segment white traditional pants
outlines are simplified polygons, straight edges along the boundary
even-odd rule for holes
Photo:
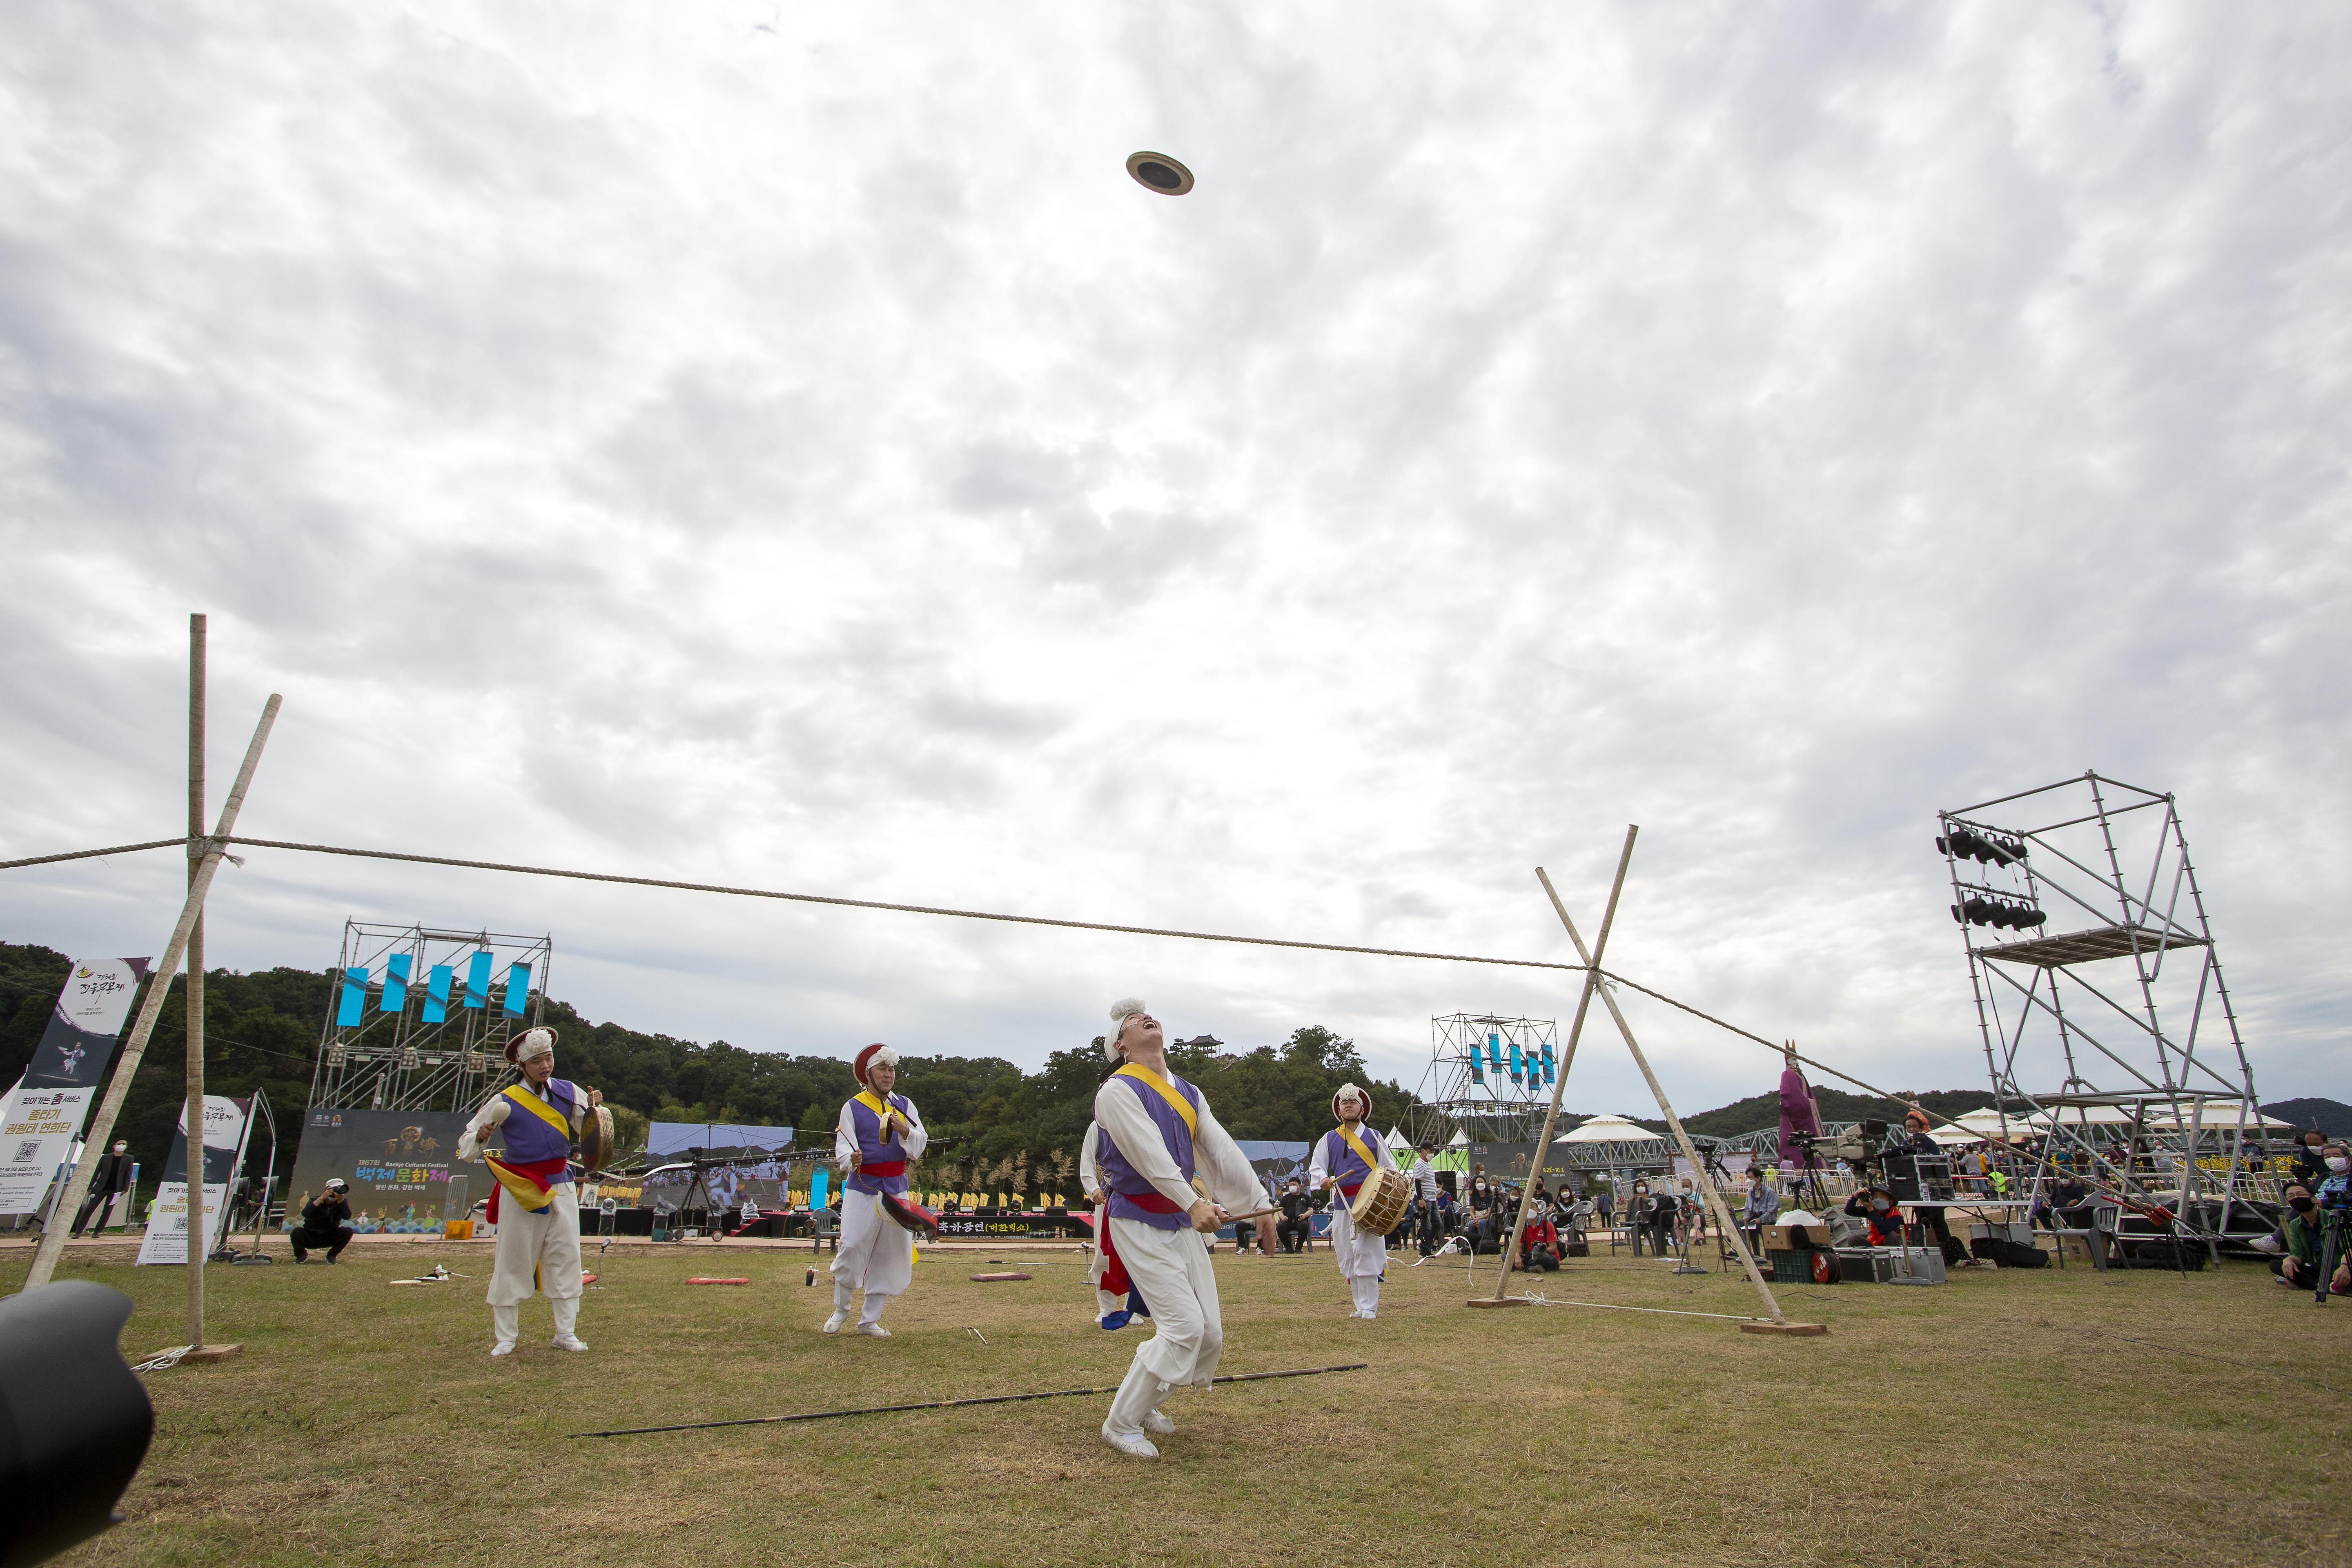
[[[1211,1258],[1200,1236],[1189,1228],[1169,1231],[1127,1218],[1109,1220],[1118,1256],[1151,1313],[1154,1335],[1137,1348],[1129,1378],[1135,1381],[1139,1373],[1150,1381],[1152,1396],[1142,1409],[1153,1408],[1169,1387],[1207,1384],[1213,1379],[1222,1352],[1223,1334],[1219,1297]],[[1114,1416],[1125,1414],[1115,1400]]]
[[[499,1341],[511,1343],[518,1331],[518,1306],[537,1292],[551,1298],[559,1334],[571,1334],[583,1287],[577,1202],[573,1184],[565,1182],[551,1188],[548,1211],[536,1215],[527,1212],[510,1193],[501,1193],[492,1273],[486,1299],[492,1307]]]
[[[1376,1281],[1384,1275],[1387,1260],[1386,1237],[1363,1234],[1355,1225],[1343,1199],[1331,1206],[1332,1222],[1328,1236],[1341,1275],[1350,1280],[1369,1277]]]
[[[915,1250],[912,1236],[881,1211],[879,1194],[850,1191],[844,1193],[838,1250],[830,1266],[835,1286],[835,1306],[846,1309],[854,1290],[863,1288],[867,1296],[865,1321],[878,1321],[882,1301],[906,1291],[911,1282]]]

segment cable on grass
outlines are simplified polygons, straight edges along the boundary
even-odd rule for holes
[[[1118,1385],[1100,1386],[776,1415],[572,1433],[567,1437],[610,1437],[766,1424],[796,1423],[850,1416],[997,1405],[1063,1397],[1116,1394]],[[1216,1384],[1283,1379],[1366,1369],[1369,1363],[1357,1363],[1328,1366],[1220,1376],[1211,1379]]]

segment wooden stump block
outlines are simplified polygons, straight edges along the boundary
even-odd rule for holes
[[[181,1359],[184,1363],[218,1361],[235,1356],[241,1352],[242,1343],[227,1343],[208,1345],[188,1351]]]
[[[1507,1297],[1499,1300],[1491,1298],[1479,1298],[1467,1300],[1466,1305],[1473,1309],[1487,1309],[1522,1306],[1528,1303],[1520,1299]]]
[[[1781,1323],[1761,1322],[1742,1322],[1739,1326],[1741,1332],[1758,1334],[1793,1337],[1813,1337],[1825,1335],[1830,1331],[1825,1324],[1790,1322]]]
[[[1033,1278],[1029,1273],[1015,1271],[976,1273],[968,1278],[974,1282],[985,1282],[1027,1280]]]

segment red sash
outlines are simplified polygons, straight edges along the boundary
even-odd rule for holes
[[[868,1162],[862,1163],[855,1173],[877,1179],[899,1176],[906,1173],[907,1163],[903,1159],[896,1162]]]
[[[1155,1191],[1150,1191],[1140,1194],[1117,1194],[1146,1213],[1163,1215],[1189,1213],[1188,1207],[1178,1204]]]
[[[1343,1196],[1352,1199],[1360,1190],[1363,1183],[1359,1183],[1351,1185],[1343,1184],[1339,1188]]]
[[[552,1184],[547,1178],[565,1173],[569,1161],[562,1156],[537,1162],[509,1162],[487,1154],[484,1161],[492,1166],[494,1174],[503,1172],[526,1179],[526,1184],[535,1186],[542,1194],[551,1190]],[[505,1190],[505,1183],[501,1181],[493,1185],[486,1215],[488,1223],[494,1225],[499,1222],[501,1194]]]
[[[1097,1225],[1099,1247],[1105,1262],[1105,1269],[1099,1283],[1099,1289],[1124,1299],[1134,1287],[1116,1250],[1112,1229],[1105,1214],[1105,1222]],[[1118,1194],[1145,1212],[1154,1214],[1176,1214],[1188,1212],[1186,1208],[1152,1190],[1141,1194]]]

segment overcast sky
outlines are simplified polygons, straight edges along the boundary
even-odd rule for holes
[[[2352,1095],[2347,456],[2352,384],[2352,16],[2336,7],[1481,5],[118,5],[43,0],[14,8],[0,64],[1,854],[27,855],[180,831],[186,614],[211,615],[215,802],[267,692],[287,699],[243,824],[251,835],[1108,921],[1552,959],[1572,957],[1532,875],[1542,863],[1590,931],[1626,823],[1643,829],[1611,955],[1622,971],[1895,1089],[1980,1086],[1985,1066],[1934,813],[2092,769],[2177,795],[2263,1096]],[[1099,1032],[1110,999],[1139,994],[1177,1030],[1253,1046],[1322,1022],[1412,1087],[1439,1013],[1570,1014],[1570,977],[984,926],[255,852],[211,906],[215,965],[331,964],[346,917],[553,933],[555,992],[594,1018],[762,1049],[998,1053],[1026,1065]],[[177,906],[181,863],[160,853],[0,876],[0,936],[92,954],[159,952]],[[1692,1110],[1771,1086],[1769,1053],[1629,999],[1674,1097]],[[1571,1110],[1645,1109],[1622,1045],[1592,1034],[1566,1095]],[[1147,147],[1190,163],[1193,193],[1156,196],[1123,171]]]

